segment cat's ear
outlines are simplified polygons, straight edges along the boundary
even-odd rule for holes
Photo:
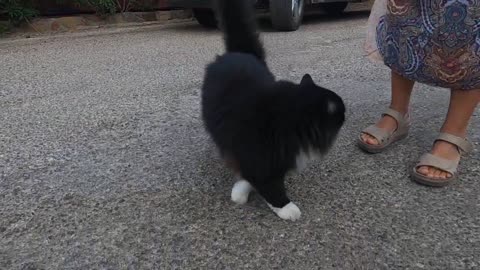
[[[305,74],[302,79],[300,84],[301,86],[305,86],[314,85],[315,84],[310,74]]]

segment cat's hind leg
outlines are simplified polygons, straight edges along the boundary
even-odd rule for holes
[[[248,200],[249,195],[253,188],[249,182],[243,179],[239,179],[234,185],[232,189],[231,196],[231,200],[236,203],[239,204],[245,204]]]

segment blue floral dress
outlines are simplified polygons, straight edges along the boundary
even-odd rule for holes
[[[480,89],[480,0],[378,0],[386,3],[375,3],[374,7],[385,9],[379,17],[377,11],[372,11],[372,17],[376,12],[378,19],[369,20],[376,24],[375,33],[376,48],[384,63],[394,71],[411,80],[437,86],[461,90]]]

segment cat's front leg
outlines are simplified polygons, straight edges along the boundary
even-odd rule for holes
[[[282,219],[287,220],[295,221],[299,219],[301,215],[301,212],[298,206],[291,202],[286,193],[283,179],[279,180],[273,181],[261,184],[257,187],[258,191],[263,197],[267,202],[270,208]]]
[[[292,202],[291,202],[281,208],[279,208],[275,207],[268,203],[269,207],[281,218],[285,220],[288,220],[295,221],[299,219],[301,215],[301,212],[297,205]]]
[[[239,204],[245,204],[248,200],[249,195],[253,188],[249,182],[243,179],[239,178],[239,179],[234,185],[232,189],[231,196],[231,200],[236,203]]]

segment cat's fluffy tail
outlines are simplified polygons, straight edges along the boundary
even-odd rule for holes
[[[265,54],[263,46],[258,36],[254,9],[252,0],[216,0],[218,17],[220,21],[224,34],[224,38],[227,52],[237,52],[251,54],[258,58],[261,61],[265,63]]]

